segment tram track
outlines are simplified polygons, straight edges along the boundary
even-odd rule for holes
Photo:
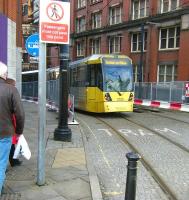
[[[145,129],[155,134],[164,139],[172,144],[173,144],[178,147],[182,150],[188,153],[189,153],[189,149],[181,144],[177,142],[176,142],[170,138],[165,136],[166,135],[163,135],[157,131],[150,128],[140,123],[133,120],[129,119],[125,116],[123,115],[125,114],[120,114],[121,117],[126,120],[133,124],[143,128],[144,129]]]
[[[166,195],[168,199],[172,200],[176,200],[180,199],[180,195],[175,188],[170,185],[169,176],[167,177],[162,176],[162,173],[158,173],[161,172],[156,168],[151,160],[147,154],[147,157],[145,152],[141,151],[141,147],[136,145],[133,141],[129,139],[129,135],[125,134],[118,129],[115,127],[117,126],[111,125],[116,123],[111,120],[110,120],[112,117],[112,119],[117,118],[118,122],[121,118],[124,124],[124,120],[129,121],[127,122],[131,124],[131,128],[132,126],[137,128],[138,126],[138,130],[142,128],[142,129],[150,131],[150,133],[152,133],[158,137],[160,137],[162,141],[165,141],[172,146],[175,146],[187,155],[189,153],[189,149],[181,144],[172,140],[156,130],[154,130],[144,125],[137,121],[127,117],[125,114],[121,113],[116,113],[112,115],[111,116],[104,114],[105,115],[93,114],[88,114],[91,116],[95,118],[95,119],[100,122],[96,124],[102,124],[107,127],[110,132],[122,141],[125,145],[129,147],[130,150],[137,153],[141,155],[142,159],[140,160],[143,165],[145,168],[157,183],[162,190]],[[135,136],[137,135],[132,135]]]
[[[173,120],[177,122],[183,123],[189,125],[189,122],[174,118],[175,117],[166,116],[162,114],[159,113],[159,110],[145,109],[141,109],[139,110],[144,110],[150,113],[151,115],[159,117],[164,117],[162,118]],[[136,112],[138,112],[137,110]]]
[[[103,119],[99,117],[94,117],[102,123],[106,125],[108,127],[113,131],[114,135],[118,136],[124,144],[128,145],[131,150],[132,151],[137,153],[141,155],[141,157],[142,157],[140,161],[141,161],[143,165],[151,175],[160,187],[166,194],[170,200],[178,200],[177,196],[174,190],[168,186],[161,176],[158,173],[150,163],[146,158],[145,160],[145,156],[141,154],[140,150],[139,150],[128,140],[126,136],[122,134],[109,123],[104,120]],[[130,120],[129,120],[122,116],[121,118],[130,121],[128,122],[135,123]],[[144,128],[145,127],[138,124],[136,122],[135,125],[139,126]],[[178,145],[178,147],[182,148],[182,150],[184,150],[182,146]],[[149,130],[153,132],[154,132],[154,130],[148,129]],[[163,138],[167,140],[167,138],[161,137]],[[187,148],[187,152],[189,153],[189,151]],[[168,141],[172,143],[172,141],[169,141],[168,139]],[[176,143],[175,145],[177,145]]]

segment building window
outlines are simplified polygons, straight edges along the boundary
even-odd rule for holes
[[[79,17],[81,18],[77,18],[76,23],[77,33],[79,33],[83,31],[85,31],[86,27],[86,24],[85,17]]]
[[[133,21],[135,19],[144,18],[142,17],[147,17],[149,14],[149,0],[133,0],[132,3],[132,17]]]
[[[77,8],[80,9],[78,8],[82,8],[86,6],[86,0],[78,0]]]
[[[170,27],[172,28],[162,29],[160,31],[160,44],[159,49],[172,49],[179,48],[180,34],[180,27]]]
[[[168,82],[175,81],[177,78],[177,65],[173,64],[161,64],[163,65],[159,65],[158,68],[158,76],[157,78],[158,82]]]
[[[92,29],[100,28],[101,27],[102,13],[100,12],[95,12],[97,13],[93,13],[91,17],[92,23]]]
[[[28,53],[23,53],[22,60],[23,63],[29,63],[29,57]]]
[[[100,40],[101,42],[100,38],[95,38],[97,39],[92,39],[91,42],[91,54],[100,54]]]
[[[133,64],[133,81],[135,82],[139,82],[140,75],[139,72],[140,74],[139,66],[140,68],[139,64]],[[143,83],[143,65],[142,68],[142,80],[141,80]]]
[[[141,45],[142,47],[141,40],[141,33],[133,33],[131,39],[132,40],[131,43],[132,44],[131,47],[131,51],[133,52],[137,52],[141,51]],[[147,50],[146,49],[147,43],[147,32],[145,32],[144,35],[143,47],[143,51]]]
[[[84,42],[82,41],[78,42],[77,43],[77,57],[84,56]]]
[[[23,4],[22,7],[22,16],[24,16],[28,15],[28,5],[27,4]]]
[[[161,13],[163,13],[168,12],[173,10],[178,9],[179,5],[179,0],[160,0],[161,4],[160,3],[161,7]]]
[[[121,11],[122,13],[121,9],[122,10],[120,6],[115,6],[117,7],[110,7],[109,14],[109,21],[110,25],[112,25],[116,24],[121,23],[122,19],[121,21]]]
[[[109,53],[120,53],[121,51],[121,36],[113,36],[109,37]]]

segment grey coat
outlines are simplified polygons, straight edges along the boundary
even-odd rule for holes
[[[11,85],[6,83],[4,79],[0,78],[0,136],[1,138],[5,137],[10,136],[14,133],[18,134],[18,135],[23,133],[24,123],[25,116],[23,106],[18,91],[15,87]],[[15,115],[16,121],[16,127],[14,130],[13,121],[13,115]]]

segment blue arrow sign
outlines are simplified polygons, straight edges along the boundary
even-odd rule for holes
[[[31,56],[38,57],[39,55],[39,34],[34,34],[30,36],[29,36],[26,41],[25,46],[26,49],[29,55],[30,54]]]

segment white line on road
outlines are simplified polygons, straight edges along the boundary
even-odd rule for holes
[[[100,131],[104,131],[110,136],[112,136],[112,133],[107,129],[96,129]]]

